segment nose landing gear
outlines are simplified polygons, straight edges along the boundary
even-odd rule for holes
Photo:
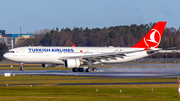
[[[23,63],[20,63],[20,70],[23,71],[24,71]]]

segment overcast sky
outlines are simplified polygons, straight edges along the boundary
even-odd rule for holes
[[[0,30],[6,30],[6,34],[15,33],[20,33],[20,25],[22,29],[22,33],[35,32],[38,27],[39,30],[44,29],[52,29],[57,27],[60,29],[68,27],[72,29],[75,27],[92,28],[96,28],[96,27],[100,28],[114,26],[125,25],[138,24],[136,25],[144,24],[148,24],[151,22],[163,21],[167,21],[167,28],[173,27],[179,30],[180,24],[180,0],[0,0]]]

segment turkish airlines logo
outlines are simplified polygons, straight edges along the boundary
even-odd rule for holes
[[[154,47],[154,48],[158,46],[160,42],[161,38],[161,36],[158,30],[154,29],[151,29],[150,34],[151,32],[150,36],[145,37],[144,40],[145,44],[150,48],[150,47]]]

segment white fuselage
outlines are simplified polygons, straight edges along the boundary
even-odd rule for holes
[[[143,48],[139,48],[121,47],[44,47],[40,46],[36,47],[31,47],[31,46],[29,47],[22,47],[11,49],[8,53],[4,54],[4,57],[8,59],[16,62],[31,63],[49,63],[60,64],[64,64],[62,58],[67,57],[65,58],[70,57],[77,56],[80,58],[83,56],[88,55],[101,54],[106,53],[119,52],[128,51],[132,51],[143,50]],[[116,59],[112,59],[106,60],[108,59],[103,59],[99,60],[102,62],[97,61],[92,64],[108,63],[117,63],[130,61],[149,56],[146,51],[140,51],[138,52],[137,52],[126,54],[126,56],[120,57],[116,57]]]

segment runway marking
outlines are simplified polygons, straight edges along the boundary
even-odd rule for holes
[[[178,84],[178,82],[143,82],[139,83],[70,83],[58,84],[54,84],[58,86],[64,85],[68,85],[66,86],[71,85],[134,85],[149,84]],[[39,85],[43,85],[43,83],[39,84],[9,84],[9,86],[27,86],[31,85],[35,86]],[[5,83],[4,85],[0,85],[2,87],[6,86]]]
[[[142,82],[140,83],[72,83],[60,84],[57,85],[130,85],[143,84],[178,84],[178,82]]]

